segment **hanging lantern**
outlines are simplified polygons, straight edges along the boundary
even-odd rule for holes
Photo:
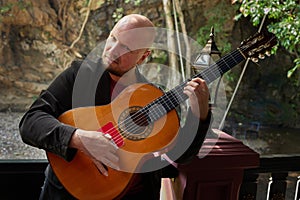
[[[214,27],[211,28],[210,38],[205,46],[200,52],[199,56],[198,56],[193,64],[192,68],[195,74],[197,74],[214,64],[215,62],[221,58],[221,53],[218,49],[214,40]],[[213,108],[217,106],[217,99],[219,86],[221,79],[221,75],[220,78],[219,78],[213,82],[208,86],[210,91],[210,104]]]

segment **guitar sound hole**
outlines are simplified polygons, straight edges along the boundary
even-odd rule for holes
[[[130,113],[126,120],[125,125],[127,131],[133,134],[139,134],[143,132],[149,124],[147,119],[147,115],[142,113],[138,111],[132,111],[134,112],[130,112]]]
[[[151,133],[153,126],[153,124],[149,123],[147,113],[144,113],[140,111],[141,107],[134,106],[136,107],[131,107],[123,111],[120,116],[118,121],[119,127],[120,132],[123,137],[132,140],[141,140],[147,138],[147,136]]]

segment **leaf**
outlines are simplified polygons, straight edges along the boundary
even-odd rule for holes
[[[290,78],[291,78],[291,77],[295,71],[299,68],[300,68],[300,58],[297,59],[296,60],[295,58],[294,63],[296,63],[296,64],[292,69],[288,70],[287,77]]]
[[[90,6],[91,11],[92,10],[96,10],[102,6],[105,2],[105,0],[89,0],[93,2],[91,4]]]
[[[235,21],[237,21],[242,17],[242,13],[238,13],[240,14],[237,14],[234,18]]]

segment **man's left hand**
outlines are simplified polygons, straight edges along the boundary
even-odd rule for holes
[[[190,81],[187,84],[184,88],[184,89],[183,93],[187,95],[188,95],[190,102],[191,109],[193,114],[197,117],[204,121],[207,118],[209,109],[209,90],[204,80],[200,78],[195,78]]]

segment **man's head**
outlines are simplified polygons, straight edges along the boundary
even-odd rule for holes
[[[150,54],[149,48],[151,47],[154,40],[155,35],[155,31],[154,26],[150,20],[144,16],[136,14],[132,14],[124,17],[119,20],[112,30],[108,38],[107,39],[103,54],[102,56],[104,65],[107,65],[107,70],[112,74],[119,77],[137,65],[142,63]]]

